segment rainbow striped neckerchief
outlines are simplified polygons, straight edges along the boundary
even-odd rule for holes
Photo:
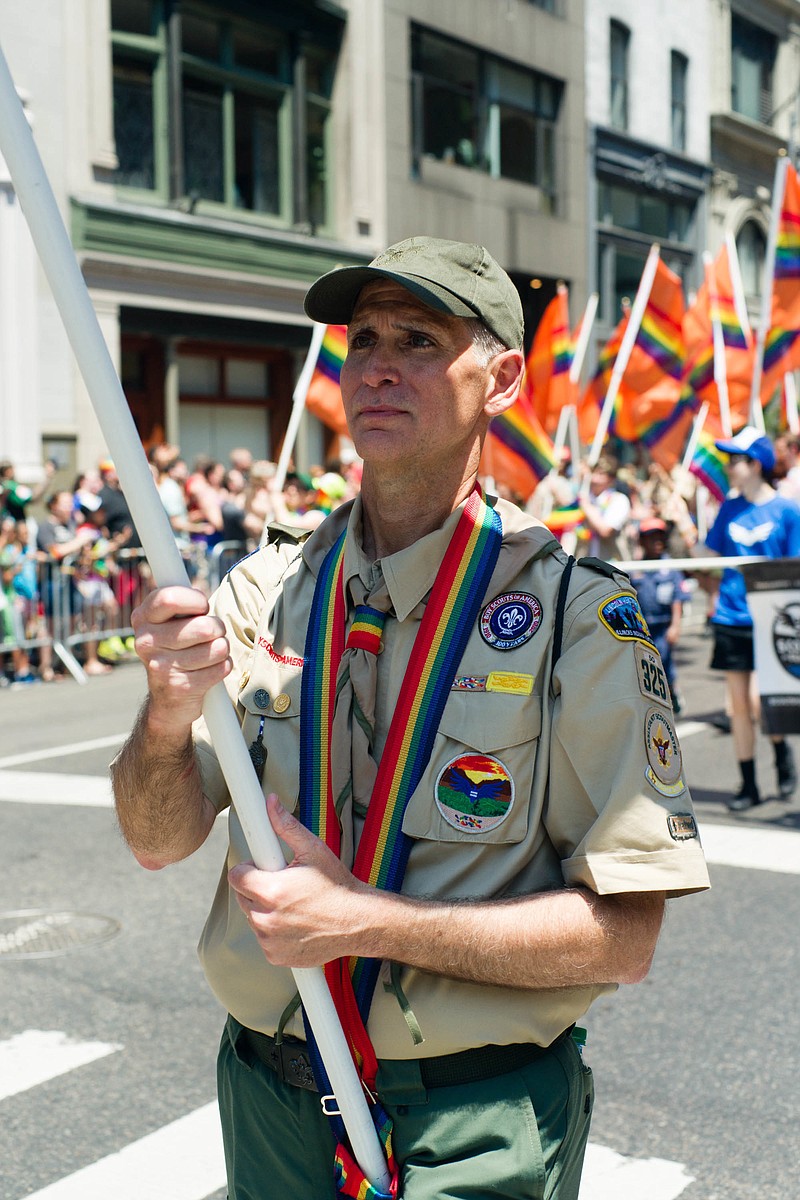
[[[436,576],[414,644],[386,740],[353,869],[355,877],[383,890],[400,891],[412,841],[401,831],[405,808],[427,766],[447,697],[496,564],[502,540],[502,521],[477,484],[467,501]],[[327,554],[317,580],[308,627],[301,689],[300,820],[338,855],[340,851],[341,831],[334,804],[331,774],[331,742],[337,675],[345,645],[346,611],[343,582],[345,531]],[[325,971],[342,1024],[364,1083],[373,1093],[377,1061],[365,1028],[381,960],[355,958],[326,964]],[[310,1032],[307,1028],[313,1062],[327,1093],[331,1091]],[[334,1131],[342,1144],[346,1137],[339,1118],[333,1118]],[[361,1185],[347,1195],[368,1195]],[[377,1125],[384,1114],[375,1113]]]

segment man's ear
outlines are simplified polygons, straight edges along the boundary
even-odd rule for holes
[[[506,350],[495,357],[489,365],[489,373],[484,411],[489,417],[497,416],[512,406],[518,397],[524,372],[525,360],[521,350]]]

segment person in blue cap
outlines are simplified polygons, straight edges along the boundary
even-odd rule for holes
[[[732,492],[724,502],[704,543],[693,548],[694,553],[709,551],[725,557],[763,556],[774,559],[800,555],[800,505],[778,493],[771,484],[776,455],[771,440],[754,426],[745,426],[731,438],[715,441],[718,449],[729,455],[728,477]],[[741,789],[727,801],[728,809],[735,812],[749,809],[763,802],[755,776],[755,742],[758,714],[752,701],[753,645],[753,621],[747,602],[745,579],[739,570],[727,568],[723,572],[711,624],[715,638],[711,669],[724,671],[731,712],[731,730],[741,775]],[[779,796],[789,800],[797,786],[797,771],[791,748],[784,738],[772,738]]]

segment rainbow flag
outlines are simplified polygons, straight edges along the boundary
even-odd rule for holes
[[[729,490],[727,471],[728,455],[717,449],[714,434],[705,427],[700,434],[688,469],[709,491],[720,502],[724,500]]]
[[[771,328],[768,333],[764,351],[761,399],[764,404],[771,398],[785,373],[800,367],[800,178],[790,162],[787,171],[776,245],[772,302]]]
[[[496,483],[505,484],[524,500],[528,499],[537,485],[556,465],[553,442],[538,419],[528,399],[521,393],[514,406],[491,421],[485,445],[481,466],[481,473],[492,477]]]
[[[683,377],[684,395],[691,393],[699,404],[707,401],[711,418],[721,423],[720,401],[714,366],[713,321],[718,318],[721,327],[724,350],[726,379],[732,429],[736,430],[748,422],[754,350],[752,337],[748,329],[743,328],[735,304],[731,270],[727,246],[723,245],[714,263],[707,266],[705,277],[694,302],[685,312],[683,330],[686,352],[686,364]]]
[[[588,538],[588,530],[584,528],[585,516],[584,512],[577,499],[568,504],[555,508],[548,514],[542,518],[543,523],[547,526],[554,535],[560,539],[565,534],[577,530],[579,538]]]
[[[674,401],[678,401],[685,356],[682,327],[684,315],[684,306],[681,279],[659,259],[645,309],[614,405],[609,424],[609,433],[627,441],[641,441],[647,436],[650,426],[649,406],[637,405],[635,398],[650,392],[666,379],[675,382]]]
[[[567,404],[575,403],[574,386],[568,377],[574,356],[574,344],[569,324],[568,293],[566,286],[560,283],[555,297],[549,303],[539,322],[527,360],[523,387],[526,397],[531,401],[534,413],[547,433],[555,433],[561,409]]]
[[[341,369],[347,352],[346,325],[328,325],[324,334],[314,373],[309,384],[305,403],[308,410],[321,421],[341,436],[348,433],[339,383]]]
[[[578,408],[579,435],[582,442],[589,443],[593,440],[604,400],[609,388],[612,372],[629,320],[630,306],[626,305],[621,319],[608,340],[599,352],[596,369],[585,389]]]

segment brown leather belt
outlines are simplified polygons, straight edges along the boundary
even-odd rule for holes
[[[571,1026],[547,1047],[534,1044],[490,1045],[446,1055],[418,1060],[421,1080],[424,1086],[429,1089],[474,1083],[501,1075],[528,1065],[545,1055],[569,1037],[572,1031]],[[318,1092],[314,1078],[306,1043],[288,1036],[278,1044],[274,1037],[243,1027],[240,1036],[256,1058],[272,1069],[284,1083],[311,1091]]]

